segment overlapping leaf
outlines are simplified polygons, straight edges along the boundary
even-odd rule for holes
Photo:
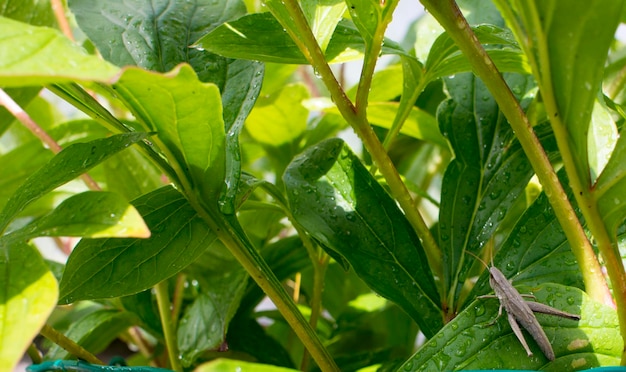
[[[78,300],[124,296],[142,291],[179,272],[201,255],[204,250],[216,239],[216,235],[207,226],[181,194],[171,187],[167,186],[143,196],[133,202],[153,234],[149,239],[125,239],[121,238],[101,239],[82,239],[70,256],[60,285],[61,303],[70,303]]]
[[[494,324],[490,324],[497,315],[499,304],[496,299],[477,299],[442,329],[440,333],[424,344],[416,354],[403,365],[404,371],[463,370],[504,369],[513,366],[519,369],[560,371],[572,369],[573,363],[579,368],[590,368],[599,366],[619,364],[623,343],[619,334],[618,320],[614,309],[591,300],[581,289],[552,284],[544,284],[537,287],[519,287],[520,291],[534,295],[537,301],[574,314],[580,314],[581,318],[578,322],[548,315],[539,314],[537,317],[551,343],[557,357],[555,361],[549,363],[530,336],[525,334],[528,343],[534,355],[529,357],[513,333],[504,315]]]
[[[222,106],[220,94],[216,85],[199,81],[191,66],[182,64],[168,74],[158,74],[135,68],[127,68],[113,88],[138,119],[150,130],[157,131],[158,141],[173,167],[179,171],[179,177],[187,179],[198,192],[206,197],[212,197],[217,200],[223,184],[225,168],[225,128],[222,113]]]
[[[58,31],[50,28],[33,26],[6,18],[0,16],[0,81],[0,85],[7,87],[29,86],[74,81],[108,81],[114,78],[119,69],[97,57],[88,54],[69,40]]]
[[[54,157],[42,168],[29,177],[9,200],[0,214],[0,230],[4,230],[10,221],[30,203],[50,191],[82,174],[112,155],[145,138],[146,133],[125,133],[84,143],[80,143],[69,146]]]
[[[65,336],[92,353],[99,353],[105,350],[107,346],[123,332],[132,326],[140,324],[138,318],[131,313],[112,309],[100,309],[72,322]],[[59,359],[66,359],[71,357],[71,354],[56,344],[46,353],[46,360]]]
[[[0,275],[3,279],[0,283],[0,369],[12,372],[30,344],[45,323],[56,304],[58,296],[58,289],[57,282],[37,250],[33,247],[23,242],[16,242],[8,246],[0,240]]]
[[[442,325],[442,321],[437,290],[421,244],[414,231],[395,203],[341,140],[331,139],[312,147],[293,161],[287,169],[283,177],[288,191],[288,196],[294,218],[334,257],[348,262],[359,276],[375,291],[397,303],[419,324],[422,331],[428,336],[432,336]]]
[[[69,236],[98,238],[103,237],[128,237],[145,238],[150,236],[150,232],[136,209],[123,198],[117,194],[109,192],[92,192],[88,191],[73,196],[65,200],[56,208],[48,214],[36,220],[23,228],[3,237],[7,239],[21,239],[25,240],[42,236]]]
[[[478,254],[484,245],[493,235],[517,196],[521,194],[533,173],[530,165],[505,118],[500,112],[495,101],[483,84],[471,74],[463,74],[447,80],[447,87],[451,98],[440,106],[438,116],[442,132],[449,140],[456,158],[449,164],[444,175],[439,222],[439,237],[444,259],[444,288],[451,308],[455,308],[459,292],[467,277],[471,262],[463,259],[466,251]],[[532,85],[530,77],[515,75],[509,77],[509,83],[520,96]]]
[[[234,21],[228,22],[218,27],[197,42],[196,46],[218,54],[232,58],[238,58],[280,63],[309,64],[306,59],[281,25],[270,13],[258,13],[244,16]],[[351,22],[344,20],[338,24],[326,50],[326,59],[333,64],[362,58],[365,45],[363,40],[355,26]],[[383,53],[390,54],[406,54],[398,44],[387,40],[383,46]]]

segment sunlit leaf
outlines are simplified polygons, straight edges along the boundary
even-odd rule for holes
[[[285,87],[275,95],[270,97],[261,97],[247,119],[246,126],[247,132],[257,141],[261,143],[276,146],[292,141],[300,135],[306,129],[309,112],[302,104],[302,101],[308,98],[309,94],[307,88],[301,84],[293,84]]]
[[[145,138],[146,133],[126,133],[84,143],[78,143],[67,147],[55,156],[42,168],[33,174],[21,185],[19,189],[9,200],[0,214],[0,231],[7,226],[11,219],[33,201],[59,186],[79,176],[112,155]]]
[[[196,75],[189,65],[184,64],[165,74],[155,73],[136,68],[127,68],[114,87],[115,91],[139,120],[149,129],[158,132],[154,139],[159,142],[169,161],[183,171],[178,176],[187,178],[201,195],[217,198],[223,185],[225,161],[225,131],[220,93],[216,85],[199,81]]]
[[[120,238],[98,239],[82,239],[70,256],[60,286],[61,297],[60,302],[69,303],[79,300],[124,296],[140,292],[178,273],[200,256],[205,249],[216,239],[216,233],[212,232],[180,193],[168,185],[136,199],[133,204],[143,217],[153,235],[148,239],[132,239]]]
[[[114,78],[119,71],[118,68],[93,55],[89,55],[56,30],[44,27],[33,26],[6,18],[0,17],[0,69],[0,86],[9,87],[39,85],[72,81],[95,81],[106,82]]]
[[[199,40],[195,46],[227,57],[247,59],[269,62],[300,64],[308,64],[308,62],[277,20],[271,14],[267,13],[250,14],[233,21],[223,24]],[[329,62],[334,63],[346,62],[352,60],[362,58],[365,45],[355,26],[344,19],[338,24],[326,50],[326,57]],[[390,41],[385,41],[383,48],[383,54],[401,54],[405,53],[399,45]]]
[[[195,369],[194,372],[220,372],[229,371],[252,372],[294,372],[298,370],[294,369],[263,364],[235,360],[221,359],[216,359],[216,360],[202,364]]]
[[[135,208],[117,194],[108,192],[94,192],[88,191],[71,197],[67,199],[51,212],[23,228],[12,233],[26,239],[43,236],[69,236],[99,238],[108,237],[127,237],[146,238],[150,236],[150,232]]]
[[[0,283],[0,369],[7,371],[13,371],[28,347],[33,341],[55,306],[58,298],[58,287],[57,282],[38,252],[34,247],[22,242],[13,242],[9,245],[0,238],[0,275],[3,279]]]

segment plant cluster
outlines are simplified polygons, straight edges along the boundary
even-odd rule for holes
[[[116,338],[131,346],[130,364],[199,371],[380,370],[423,371],[492,368],[571,370],[626,363],[626,279],[620,247],[626,213],[626,136],[622,137],[626,59],[614,33],[626,14],[622,0],[420,0],[427,12],[400,42],[384,38],[399,0],[66,0],[0,0],[0,201],[0,370],[12,370],[26,351],[33,361],[78,358],[99,365],[98,355]],[[582,318],[575,320],[536,315],[557,357],[551,362],[531,340],[529,357],[503,316],[497,320],[499,301],[479,296],[491,293],[488,272],[475,256],[493,262],[521,294]],[[343,62],[362,61],[361,75],[354,87],[345,82]],[[63,255],[62,264],[41,254],[43,236]],[[343,141],[345,130],[354,131],[361,141]],[[378,63],[382,55],[391,56],[388,65]]]

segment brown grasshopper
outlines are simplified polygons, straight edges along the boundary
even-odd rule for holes
[[[490,276],[489,281],[490,285],[496,294],[480,296],[477,298],[498,298],[500,304],[498,315],[494,320],[493,323],[502,315],[502,307],[506,310],[509,323],[514,333],[526,351],[529,357],[533,355],[520,329],[520,325],[527,330],[538,345],[547,359],[551,361],[555,359],[554,351],[545,333],[536,318],[534,312],[557,316],[575,320],[580,320],[580,316],[562,311],[541,303],[524,300],[522,295],[518,292],[497,267],[493,266],[489,267],[481,259],[469,252],[474,256],[488,268]]]

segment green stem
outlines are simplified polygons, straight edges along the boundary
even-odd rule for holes
[[[499,106],[515,132],[522,147],[540,181],[553,209],[555,214],[567,237],[575,256],[582,268],[581,272],[588,292],[596,300],[605,302],[609,290],[601,283],[605,283],[602,272],[590,243],[568,199],[544,150],[535,134],[529,121],[522,108],[497,69],[472,31],[466,20],[453,0],[421,0],[426,9],[438,20],[468,59],[475,73],[480,77],[491,92]]]
[[[27,354],[30,358],[32,362],[32,364],[39,364],[43,362],[43,359],[41,353],[38,349],[34,343],[29,346],[27,350]]]
[[[285,0],[280,3],[285,7],[291,18],[287,21],[281,19],[279,12],[270,7],[270,9],[285,28],[293,40],[321,78],[343,117],[351,126],[360,137],[375,163],[379,168],[389,187],[392,195],[400,205],[409,221],[421,240],[431,268],[439,278],[443,275],[441,263],[441,254],[438,246],[427,225],[419,211],[408,189],[402,180],[393,163],[367,120],[362,107],[366,107],[366,99],[361,97],[360,114],[338,82],[313,34],[299,5],[296,0]],[[367,88],[365,83],[360,89],[362,96]],[[367,70],[373,72],[373,68],[371,62]],[[293,23],[295,29],[290,28]]]
[[[171,367],[174,371],[179,372],[183,371],[179,356],[176,333],[175,332],[175,328],[171,314],[171,305],[168,290],[168,282],[165,280],[157,284],[154,288],[155,288],[157,303],[164,335],[165,341]]]
[[[92,364],[102,365],[106,364],[94,355],[67,337],[50,326],[45,324],[40,332],[40,334],[51,341],[78,358],[86,361]]]

